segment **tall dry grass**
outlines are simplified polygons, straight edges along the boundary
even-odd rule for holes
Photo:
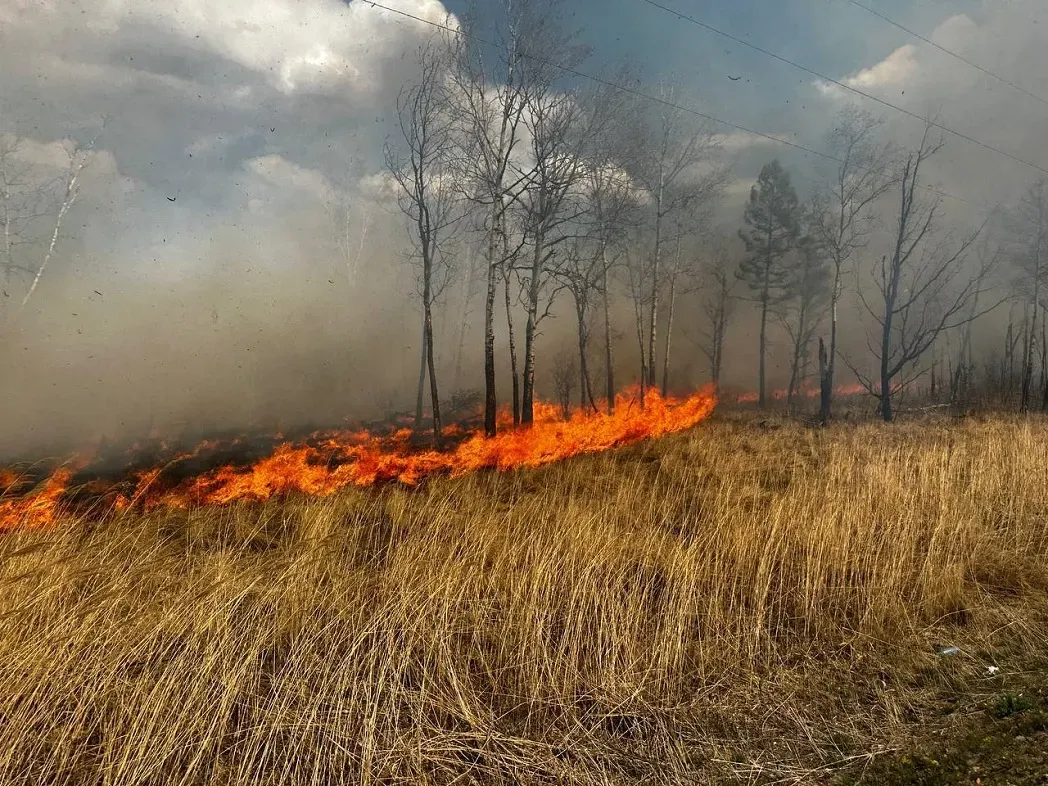
[[[15,784],[710,783],[743,761],[748,746],[763,745],[765,762],[817,764],[847,758],[857,741],[902,722],[917,703],[921,679],[938,680],[931,642],[948,636],[979,652],[1036,650],[1045,637],[1048,541],[1048,422],[1000,419],[956,425],[862,426],[813,431],[791,424],[769,432],[744,423],[712,422],[687,435],[541,470],[433,482],[420,490],[353,491],[337,497],[67,523],[58,531],[12,533],[0,540],[0,782]]]

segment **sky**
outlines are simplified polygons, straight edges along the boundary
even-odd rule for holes
[[[376,200],[395,94],[411,73],[411,51],[431,29],[357,0],[0,0],[0,133],[19,136],[36,162],[59,161],[63,143],[91,140],[107,117],[48,278],[19,325],[6,327],[0,350],[11,369],[0,389],[13,404],[0,426],[0,438],[93,423],[136,430],[162,419],[317,417],[381,407],[411,378],[418,337],[404,310],[413,288],[400,260],[405,244]],[[843,0],[659,0],[672,8],[918,114],[937,112],[942,123],[1048,169],[1048,103],[1039,103]],[[888,108],[861,99],[640,0],[565,0],[566,16],[593,50],[585,71],[625,59],[651,79],[673,71],[683,82],[682,102],[711,116],[817,149],[841,104],[853,99],[885,118],[892,139],[913,144],[922,124]],[[1040,0],[864,0],[878,11],[1048,100],[1048,16]],[[962,140],[950,139],[931,174],[938,185],[958,197],[950,208],[959,226],[980,220],[980,207],[1015,199],[1039,172]],[[725,212],[738,211],[762,163],[780,155],[802,190],[819,176],[819,159],[724,125],[726,147],[735,159]],[[433,22],[470,10],[458,0],[384,0],[389,6]],[[476,0],[482,14],[495,5]]]

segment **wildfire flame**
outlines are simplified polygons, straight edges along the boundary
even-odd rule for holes
[[[865,393],[866,389],[862,385],[857,384],[838,385],[834,387],[834,395],[840,397],[859,395]],[[794,394],[799,398],[816,398],[821,394],[818,387],[805,386],[797,389]],[[759,401],[759,394],[753,391],[740,394],[734,398],[737,403],[754,403]],[[786,400],[788,396],[788,389],[780,389],[769,392],[769,398],[779,401]]]
[[[401,429],[388,436],[377,436],[366,430],[339,431],[315,435],[309,444],[288,442],[278,445],[269,455],[243,468],[225,464],[179,481],[172,487],[158,483],[166,467],[201,454],[210,444],[204,443],[192,452],[177,455],[169,464],[135,472],[121,484],[122,491],[108,490],[108,509],[121,510],[138,505],[143,509],[223,504],[241,500],[260,501],[293,493],[326,496],[350,486],[369,486],[389,481],[412,485],[436,474],[456,476],[487,468],[504,471],[522,467],[536,467],[582,454],[598,452],[688,429],[710,416],[717,400],[709,388],[686,398],[662,398],[657,391],[648,392],[642,408],[632,391],[617,396],[614,415],[578,409],[566,421],[556,406],[539,402],[535,406],[535,421],[530,427],[508,428],[492,438],[452,426],[445,432],[458,443],[445,451],[413,448],[411,429]],[[19,486],[19,474],[0,469],[0,529],[48,526],[59,517],[75,471],[68,466],[58,470],[29,493],[11,492]]]

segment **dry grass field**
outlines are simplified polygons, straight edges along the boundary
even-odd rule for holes
[[[1048,421],[1007,417],[835,426],[827,430],[719,416],[687,433],[541,469],[432,480],[419,487],[350,490],[331,497],[114,516],[104,522],[68,521],[51,530],[9,532],[0,542],[0,784],[237,784],[599,784],[804,783],[861,778],[916,730],[946,729],[980,700],[1004,696],[1005,679],[1039,668],[1048,651]],[[960,709],[944,715],[944,695]]]

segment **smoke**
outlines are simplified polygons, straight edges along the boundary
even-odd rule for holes
[[[383,193],[382,150],[397,92],[411,73],[412,51],[431,30],[352,0],[215,4],[193,1],[122,3],[85,0],[73,3],[17,3],[0,6],[0,132],[26,139],[26,159],[45,172],[58,168],[64,144],[91,139],[107,118],[52,265],[25,313],[14,324],[7,305],[0,343],[0,441],[5,453],[21,455],[75,447],[102,437],[130,439],[146,433],[324,425],[411,409],[417,380],[420,322],[403,221]],[[1041,165],[1048,107],[893,29],[868,37],[845,58],[834,48],[823,68],[839,79],[920,114],[935,112],[943,123]],[[855,100],[886,118],[885,137],[912,146],[921,123],[822,83],[733,55],[726,73],[743,73],[746,80],[712,87],[701,73],[680,100],[816,149],[843,102]],[[1038,33],[1035,0],[971,7],[965,16],[901,18],[928,32],[939,43],[1030,89],[1048,64]],[[965,200],[944,200],[943,231],[962,232],[984,221],[985,208],[1015,201],[1037,174],[1031,168],[948,135],[949,146],[931,163],[928,182]],[[733,238],[751,185],[762,163],[779,155],[804,195],[824,176],[825,162],[756,135],[725,129],[719,140],[734,169],[716,212],[724,237]],[[684,293],[677,304],[671,385],[682,390],[707,380],[695,298]],[[725,381],[752,386],[757,362],[755,310],[740,303],[726,347]],[[547,392],[557,350],[575,347],[575,321],[568,295],[562,294],[553,317],[542,324],[536,378]],[[442,387],[450,394],[463,315],[458,280],[438,313],[437,335]],[[636,381],[639,367],[631,307],[617,301],[614,312],[616,375],[620,385]],[[482,299],[476,298],[465,336],[462,387],[480,386]],[[856,358],[866,351],[858,304],[851,300],[842,319],[842,349]],[[692,29],[679,28],[672,51],[646,53],[655,71],[693,53]],[[772,335],[769,383],[779,386],[788,375],[785,335]],[[1008,318],[1003,310],[986,319],[976,339],[986,353],[994,352]],[[392,6],[441,22],[447,9],[435,0],[390,0]],[[501,402],[508,401],[508,360],[502,309],[496,315]],[[592,335],[594,389],[602,391],[601,320],[595,312]],[[837,33],[869,29],[871,19],[831,14]],[[881,257],[889,238],[875,235],[859,262],[864,270]],[[830,38],[819,12],[813,10],[811,36]],[[877,206],[884,218],[894,210],[894,193]],[[594,39],[597,51],[614,44]]]

